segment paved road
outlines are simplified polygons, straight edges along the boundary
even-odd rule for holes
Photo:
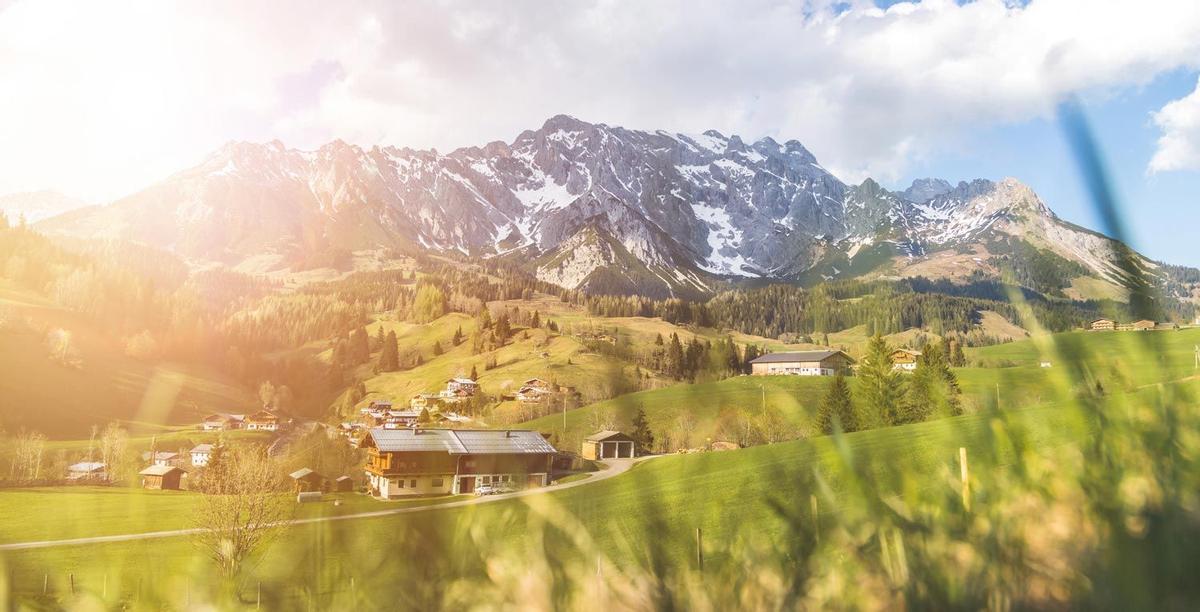
[[[643,457],[635,459],[606,460],[607,468],[584,479],[543,488],[525,490],[512,493],[475,497],[450,502],[419,506],[410,506],[367,512],[290,520],[284,523],[291,526],[315,523],[364,519],[468,506],[542,494],[587,485],[617,476],[629,470],[634,464],[653,457]],[[203,530],[194,528],[186,529],[53,540],[0,544],[0,551],[24,550],[153,539],[176,537],[195,534]]]

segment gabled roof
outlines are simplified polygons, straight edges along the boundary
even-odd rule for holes
[[[478,383],[470,378],[460,377],[455,377],[457,378],[450,378],[447,382],[457,383],[459,384],[474,385]]]
[[[164,451],[157,451],[154,455],[153,459],[157,461],[158,460],[168,461],[177,457],[179,453]],[[151,455],[150,450],[142,453],[143,460],[151,460]]]
[[[921,356],[923,352],[912,349],[901,347],[892,350],[892,354],[899,352],[909,354],[915,356]]]
[[[622,432],[610,430],[605,430],[590,435],[585,438],[586,441],[595,442],[605,441],[614,438],[614,437],[626,440],[632,440],[632,438]]]
[[[140,472],[139,475],[148,476],[164,476],[176,471],[184,472],[184,470],[175,466],[169,466],[159,465],[155,464],[148,467]]]
[[[775,363],[798,362],[807,362],[822,361],[835,355],[840,354],[853,363],[854,359],[842,351],[838,350],[820,350],[818,351],[806,351],[792,352],[772,353],[761,356],[751,361],[750,363]]]
[[[105,463],[101,462],[79,462],[68,467],[68,471],[85,472],[92,472],[105,469]]]
[[[309,468],[302,468],[294,472],[289,475],[292,479],[298,480],[314,476],[319,478],[323,478],[320,474]]]
[[[200,444],[191,449],[190,453],[211,453],[214,447],[210,444],[204,443],[205,444]]]
[[[364,443],[368,446],[372,444],[383,452],[444,452],[452,455],[553,453],[558,452],[538,432],[524,430],[462,430],[440,429],[395,429],[373,428]]]

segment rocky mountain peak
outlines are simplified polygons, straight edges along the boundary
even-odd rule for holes
[[[713,130],[690,134],[629,130],[558,114],[512,140],[458,149],[449,154],[389,146],[364,149],[337,139],[312,152],[289,150],[280,143],[228,143],[202,164],[92,214],[79,214],[47,228],[86,235],[112,234],[174,249],[189,257],[231,262],[272,253],[282,265],[311,251],[408,247],[514,259],[543,278],[574,288],[663,296],[702,293],[719,277],[801,278],[833,256],[852,260],[866,246],[901,257],[920,257],[934,250],[986,240],[996,235],[1047,234],[1062,225],[1029,188],[1014,180],[951,183],[937,178],[917,179],[903,192],[891,192],[871,179],[850,187],[824,169],[799,141],[762,138],[751,142]],[[587,252],[569,257],[572,248]]]

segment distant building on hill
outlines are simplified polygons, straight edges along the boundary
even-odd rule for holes
[[[245,418],[245,429],[249,431],[268,431],[273,432],[278,431],[284,427],[285,420],[275,413],[267,410],[262,410],[258,412],[250,415]]]
[[[216,431],[241,429],[244,425],[245,415],[235,414],[216,413],[205,417],[202,426],[203,430],[208,431]]]
[[[153,456],[150,451],[142,452],[142,461],[150,463],[154,465],[171,466],[178,466],[182,460],[180,454],[175,452],[159,451],[153,453]]]
[[[840,372],[847,372],[856,361],[841,350],[823,350],[819,351],[787,352],[766,354],[751,361],[752,375],[832,376]]]
[[[1090,323],[1088,329],[1092,331],[1143,331],[1152,330],[1157,327],[1157,322],[1150,320],[1141,320],[1130,323],[1119,323],[1109,319],[1097,319]]]
[[[910,372],[915,371],[918,364],[919,359],[922,354],[920,351],[904,348],[897,348],[889,356],[895,370]]]

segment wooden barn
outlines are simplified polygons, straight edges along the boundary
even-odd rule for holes
[[[788,375],[811,376],[832,376],[840,372],[847,372],[856,361],[841,350],[821,350],[817,351],[787,352],[766,354],[751,361],[752,375]]]
[[[180,490],[185,471],[177,466],[155,464],[148,467],[139,473],[142,478],[142,485],[144,489],[163,490]]]
[[[295,484],[295,490],[297,493],[308,492],[322,492],[325,486],[325,479],[323,475],[309,468],[303,468],[294,472],[289,475]]]
[[[354,490],[354,483],[352,478],[346,474],[337,478],[334,483],[334,492],[350,492]]]
[[[632,458],[636,456],[636,445],[631,436],[618,431],[601,431],[588,436],[582,444],[581,456],[586,459],[595,460],[618,458]]]

